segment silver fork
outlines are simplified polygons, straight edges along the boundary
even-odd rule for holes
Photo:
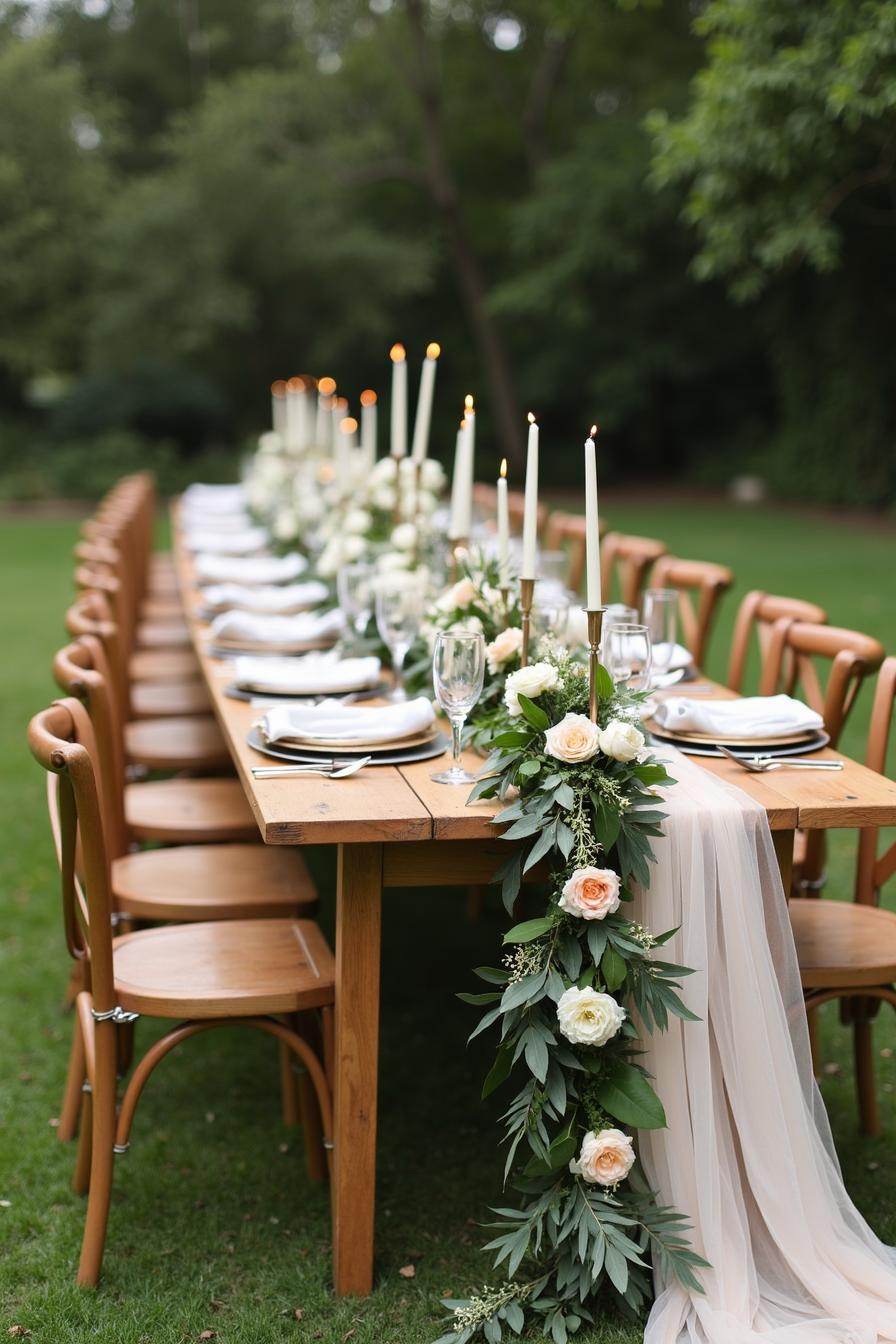
[[[717,742],[718,750],[748,771],[756,773],[762,773],[783,768],[812,769],[838,771],[843,769],[844,764],[842,760],[810,760],[796,757],[782,759],[756,754],[749,758],[736,754]]]
[[[345,779],[359,771],[373,759],[371,755],[341,764],[335,759],[318,764],[306,763],[268,767],[252,767],[253,778],[266,779],[307,775],[318,775],[333,779]]]

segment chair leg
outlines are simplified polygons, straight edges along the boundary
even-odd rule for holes
[[[86,1090],[83,1094],[83,1103],[81,1115],[81,1123],[72,1186],[75,1193],[83,1195],[88,1192],[90,1181],[92,1138],[92,1093]]]
[[[306,1172],[310,1180],[317,1182],[325,1181],[327,1174],[326,1154],[323,1145],[323,1132],[319,1106],[313,1085],[304,1067],[301,1073],[292,1075],[297,1078],[297,1093],[303,1133]],[[313,1017],[309,1014],[298,1015],[293,1025],[297,1034],[319,1052],[319,1037]]]
[[[92,1135],[88,1203],[77,1279],[80,1285],[95,1286],[100,1274],[106,1237],[113,1174],[116,1110],[117,1032],[113,1021],[96,1022],[94,1038],[95,1064],[92,1098]]]
[[[79,1020],[75,1017],[73,1023],[72,1041],[65,1087],[57,1135],[58,1141],[69,1142],[74,1138],[77,1132],[83,1097],[82,1086],[86,1076],[85,1055],[82,1032]]]
[[[880,1119],[875,1084],[872,1023],[868,1019],[854,1022],[854,1055],[856,1087],[861,1131],[866,1135],[877,1136],[881,1131]]]
[[[294,1070],[294,1057],[288,1046],[283,1042],[278,1042],[281,1093],[282,1121],[285,1126],[292,1127],[298,1126],[300,1122],[297,1083],[297,1077]]]

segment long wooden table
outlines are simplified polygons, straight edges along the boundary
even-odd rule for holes
[[[432,782],[433,761],[406,766],[369,768],[343,782],[319,778],[253,779],[251,766],[270,762],[247,745],[246,736],[258,710],[223,695],[233,670],[228,662],[208,655],[208,629],[196,616],[198,601],[189,554],[175,536],[175,553],[184,601],[203,675],[264,842],[279,845],[335,844],[338,849],[336,931],[336,1023],[332,1201],[334,1278],[337,1295],[369,1294],[373,1277],[381,912],[382,892],[392,889],[487,884],[507,852],[490,821],[496,810],[491,802],[466,806],[467,790]],[[699,758],[705,768],[739,786],[766,809],[785,883],[788,888],[794,830],[896,825],[896,784],[837,753],[846,763],[843,772],[781,771],[766,776],[752,775],[728,760]],[[482,765],[473,757],[470,769]]]

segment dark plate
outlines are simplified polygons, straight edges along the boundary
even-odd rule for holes
[[[378,698],[388,692],[391,683],[383,681],[375,687],[353,692],[313,692],[303,695],[294,692],[288,693],[277,693],[266,691],[250,691],[242,689],[234,683],[229,683],[222,692],[229,698],[246,702],[257,700],[268,700],[272,703],[314,700],[324,698],[342,700],[351,694],[353,703],[358,703],[365,700]]]
[[[745,746],[742,741],[728,748],[735,754],[747,758],[757,755],[776,757],[799,756],[811,753],[822,749],[830,743],[830,736],[821,729],[812,737],[798,743],[778,744],[773,743],[765,744],[758,742]],[[722,758],[724,754],[717,747],[707,743],[694,744],[686,740],[652,730],[649,735],[652,740],[674,746],[684,754]]]
[[[370,766],[405,764],[428,760],[441,755],[450,748],[450,741],[446,734],[439,733],[432,741],[419,746],[391,752],[387,746],[382,748],[358,746],[358,757],[372,755]],[[247,736],[247,743],[261,754],[275,759],[297,763],[313,763],[328,762],[333,759],[333,754],[323,749],[316,751],[267,745],[257,728],[252,728]]]

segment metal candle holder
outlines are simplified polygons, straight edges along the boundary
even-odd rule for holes
[[[531,610],[534,596],[535,578],[519,578],[522,640],[521,655],[521,667],[527,666],[528,662],[530,635],[530,626]]]
[[[589,651],[589,716],[592,722],[598,722],[598,697],[596,679],[602,633],[602,623],[607,607],[599,607],[592,609],[586,608],[587,627]]]

